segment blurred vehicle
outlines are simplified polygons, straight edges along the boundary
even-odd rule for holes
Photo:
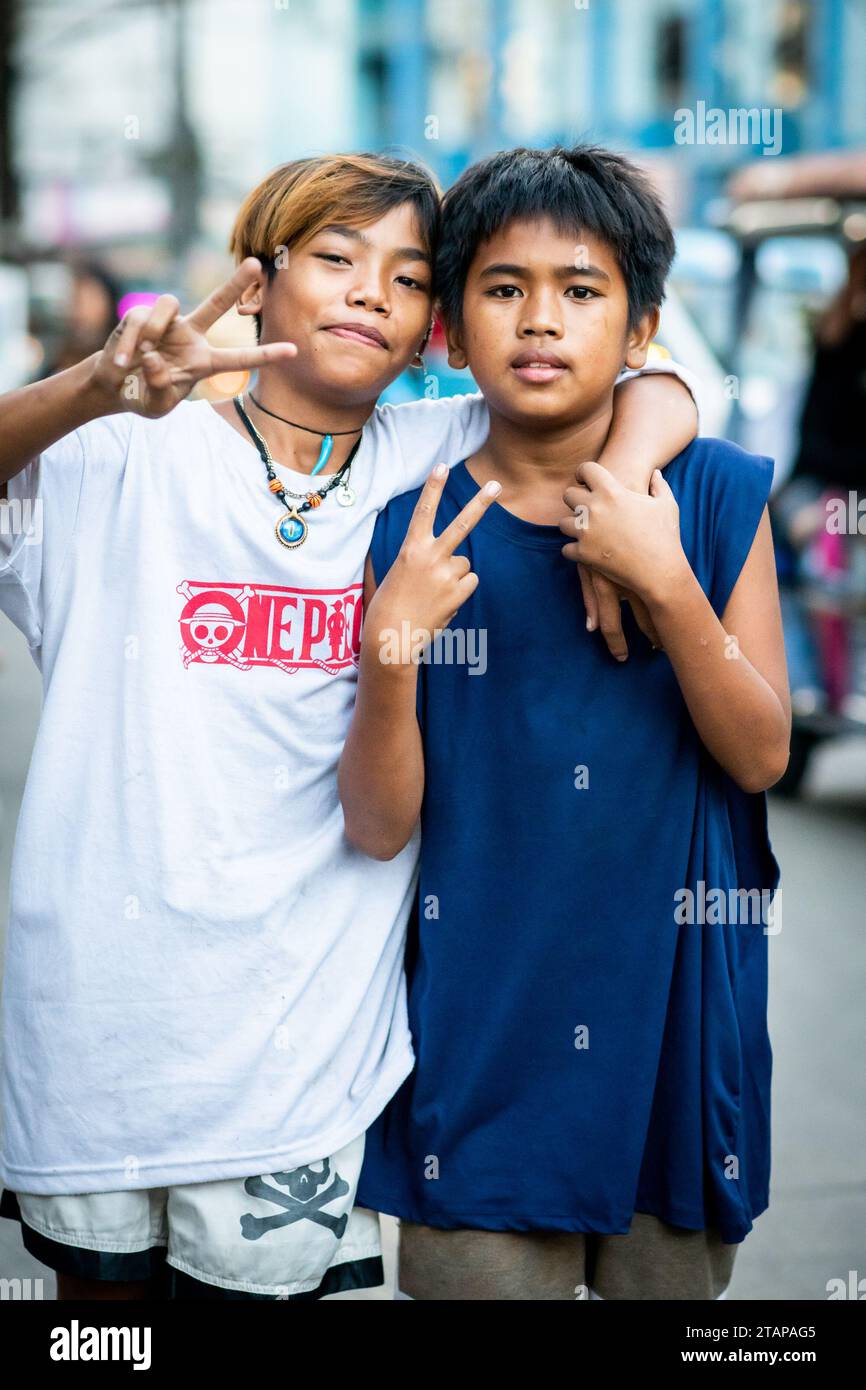
[[[789,769],[776,790],[791,796],[798,791],[814,747],[824,738],[866,731],[866,502],[866,442],[862,425],[866,419],[866,154],[847,154],[774,161],[770,170],[759,160],[732,181],[730,191],[737,201],[716,209],[715,224],[737,245],[739,256],[727,328],[730,335],[727,355],[735,389],[729,433],[742,446],[778,460],[771,509],[776,543],[794,721]]]

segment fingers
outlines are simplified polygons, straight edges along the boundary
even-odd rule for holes
[[[656,468],[653,472],[650,479],[649,494],[654,497],[660,497],[668,494],[672,496],[672,490],[660,469]]]
[[[233,275],[195,308],[188,317],[188,322],[199,331],[204,333],[236,303],[245,289],[262,273],[261,262],[254,257],[247,257],[238,267]]]
[[[575,477],[578,483],[581,483],[591,491],[604,484],[613,481],[613,475],[602,465],[594,461],[582,461],[575,470]]]
[[[616,587],[602,575],[594,573],[592,577],[598,603],[599,619],[599,628],[612,655],[619,661],[625,661],[628,656],[628,647],[623,633],[620,600]]]
[[[137,351],[147,351],[158,343],[179,312],[179,302],[175,296],[168,294],[160,296],[152,305],[138,305],[128,312],[114,331],[117,336],[113,358],[114,365],[120,368],[127,367]]]
[[[149,390],[158,393],[171,386],[171,373],[164,359],[158,350],[153,349],[144,352],[142,356],[142,372]]]
[[[588,631],[594,631],[598,625],[598,604],[591,573],[585,565],[578,563],[577,569],[586,613],[586,627]]]
[[[407,529],[406,539],[415,539],[432,536],[433,523],[448,473],[448,466],[439,462],[433,469],[420,493]]]
[[[458,600],[458,606],[457,611],[476,589],[479,582],[479,577],[476,572],[472,571],[468,573],[458,582],[456,591]]]
[[[627,597],[632,609],[637,625],[650,642],[653,648],[661,650],[662,644],[654,625],[648,609],[643,601],[635,594],[629,593]]]
[[[138,342],[141,351],[145,352],[158,345],[167,329],[179,312],[179,302],[175,296],[168,294],[159,297],[150,308],[150,311],[139,334]]]
[[[569,513],[559,520],[559,528],[564,535],[571,539],[576,535],[585,535],[588,529],[588,509],[583,510],[583,504],[578,504],[582,510]]]
[[[119,368],[126,368],[136,353],[143,328],[150,316],[149,306],[139,305],[128,311],[113,332],[112,336],[116,336],[113,353],[113,364]]]
[[[584,505],[591,496],[590,490],[585,485],[573,485],[567,488],[563,496],[566,504],[573,512],[579,506]]]
[[[297,346],[293,343],[285,341],[246,348],[216,348],[211,350],[211,368],[209,374],[256,369],[265,363],[285,361],[297,356]]]
[[[475,526],[502,490],[501,485],[497,481],[491,480],[484,484],[470,501],[463,508],[438,538],[438,545],[449,553],[453,553]]]

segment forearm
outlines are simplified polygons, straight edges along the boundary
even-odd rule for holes
[[[338,778],[347,836],[354,846],[375,859],[391,859],[406,845],[418,820],[424,788],[423,748],[416,715],[417,665],[384,664],[379,658],[378,644],[369,639],[362,646],[358,689],[353,719],[340,761]]]
[[[676,376],[656,373],[629,379],[617,386],[614,392],[612,421],[605,445],[598,460],[625,485],[637,491],[647,492],[652,471],[657,467],[662,468],[688,445],[697,434],[698,418],[696,405],[687,387]]]
[[[728,634],[687,563],[658,596],[647,595],[648,606],[668,659],[672,665],[696,729],[708,751],[745,791],[764,791],[781,777],[789,757],[790,719],[774,689],[739,649],[735,634]]]
[[[94,418],[116,412],[121,408],[94,381],[92,367],[100,354],[95,354],[75,366],[46,379],[12,391],[0,396],[0,488],[51,444]]]

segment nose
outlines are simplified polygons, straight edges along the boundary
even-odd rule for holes
[[[560,339],[563,335],[563,324],[558,293],[551,289],[541,289],[536,292],[528,295],[523,302],[523,309],[518,328],[518,336]]]
[[[372,265],[359,265],[358,270],[358,277],[354,284],[347,292],[347,303],[356,308],[361,308],[387,316],[391,310],[389,281],[382,271]]]

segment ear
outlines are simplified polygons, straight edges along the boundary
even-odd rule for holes
[[[625,365],[630,368],[639,368],[644,366],[646,362],[648,349],[658,330],[660,319],[660,309],[656,306],[646,312],[628,333],[625,361]]]
[[[447,360],[449,365],[456,370],[462,370],[469,366],[464,348],[462,330],[456,329],[440,316],[445,335],[447,346]]]
[[[244,290],[236,303],[236,311],[241,315],[251,316],[262,312],[265,278],[264,272],[257,274],[255,278]]]

